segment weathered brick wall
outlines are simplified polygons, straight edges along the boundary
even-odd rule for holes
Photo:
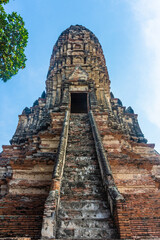
[[[0,161],[1,163],[1,180],[2,188],[6,187],[6,192],[1,191],[0,208],[0,237],[16,237],[25,236],[32,237],[32,239],[39,239],[41,233],[44,205],[50,189],[54,164],[55,164],[56,154],[64,118],[64,113],[53,113],[51,116],[51,126],[47,130],[38,132],[40,134],[35,135],[23,144],[19,145],[3,146],[3,150]],[[8,170],[8,166],[11,168]]]
[[[118,189],[125,199],[125,203],[117,203],[116,217],[116,221],[119,228],[121,238],[153,238],[160,237],[160,205],[159,201],[160,197],[160,193],[159,188],[160,184],[159,180],[160,156],[154,149],[152,144],[136,143],[130,140],[125,136],[114,130],[109,128],[107,123],[107,119],[105,115],[96,113],[95,117],[102,139],[111,167],[116,185],[117,185]]]
[[[44,206],[44,203],[48,194],[51,182],[52,171],[55,159],[55,156],[42,158],[42,155],[41,157],[29,159],[29,155],[28,158],[14,159],[10,161],[13,173],[12,177],[8,184],[8,194],[0,200],[0,223],[0,236],[24,236],[39,237],[41,229]]]
[[[146,144],[146,140],[138,124],[137,116],[131,107],[125,108],[120,100],[114,97],[110,90],[110,82],[104,56],[100,43],[93,33],[84,27],[79,25],[75,25],[65,30],[61,35],[55,45],[52,54],[46,82],[46,97],[38,99],[32,108],[25,108],[19,118],[17,129],[11,141],[12,146],[3,146],[3,151],[0,155],[0,184],[1,188],[0,195],[0,217],[1,223],[0,236],[30,236],[36,239],[40,237],[41,226],[45,200],[48,195],[46,206],[50,215],[50,218],[53,223],[52,215],[55,213],[55,197],[60,188],[61,176],[57,181],[52,179],[52,173],[54,165],[63,125],[65,110],[70,110],[71,104],[71,93],[76,92],[83,92],[87,93],[88,99],[88,108],[94,112],[95,117],[105,150],[106,150],[109,163],[106,161],[106,157],[102,157],[109,170],[108,175],[102,176],[104,181],[112,185],[108,192],[115,189],[114,193],[120,192],[125,198],[117,201],[115,211],[115,219],[121,238],[149,238],[151,239],[160,237],[159,224],[160,208],[159,204],[160,172],[160,156],[156,152],[153,145]],[[114,182],[110,170],[110,165],[113,170]],[[50,203],[50,193],[54,193],[52,197],[52,201]],[[87,146],[89,152],[93,151],[90,146]],[[97,137],[100,146],[101,144],[100,137]],[[113,208],[113,204],[110,204],[111,213]],[[83,145],[82,139],[79,146]],[[52,189],[49,194],[50,184]],[[106,188],[108,191],[108,184]]]

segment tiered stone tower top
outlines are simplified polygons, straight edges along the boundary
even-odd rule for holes
[[[29,137],[41,130],[46,128],[50,123],[50,112],[62,112],[66,109],[70,109],[71,105],[71,93],[76,92],[87,93],[88,105],[88,109],[92,109],[96,112],[106,112],[108,126],[115,130],[119,131],[124,134],[130,139],[136,142],[146,142],[137,122],[137,116],[133,111],[131,107],[127,109],[123,106],[121,101],[110,93],[110,81],[101,45],[98,40],[92,32],[83,26],[78,25],[72,26],[64,31],[60,36],[53,49],[53,52],[51,57],[49,70],[47,75],[46,86],[46,98],[40,98],[35,102],[34,106],[29,109],[25,108],[23,112],[19,117],[19,121],[17,129],[10,143],[20,143],[25,141]]]
[[[96,93],[98,100],[102,101],[103,95],[106,94],[109,96],[110,83],[108,74],[102,49],[100,44],[98,40],[93,33],[84,27],[78,25],[72,26],[63,32],[60,36],[54,47],[50,62],[50,66],[46,83],[47,97],[47,105],[51,107],[59,106],[62,104],[60,100],[64,98],[64,88],[66,91],[66,84],[69,88],[69,91],[78,90],[84,91],[88,91],[94,86],[96,89]],[[75,85],[80,85],[79,89],[75,89]],[[78,81],[80,83],[74,83]]]

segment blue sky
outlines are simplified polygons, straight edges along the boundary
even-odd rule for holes
[[[98,37],[103,49],[111,82],[111,90],[115,97],[120,98],[124,106],[131,106],[138,115],[139,122],[142,130],[149,143],[156,143],[156,150],[160,152],[160,86],[160,27],[160,15],[159,17],[160,4],[159,0],[93,0],[83,0],[79,1],[73,0],[10,0],[10,3],[5,6],[6,12],[16,11],[22,16],[24,20],[29,33],[29,39],[26,51],[27,60],[25,69],[19,71],[19,73],[6,83],[0,82],[0,94],[1,98],[0,105],[0,152],[1,150],[1,145],[8,145],[10,140],[15,132],[18,121],[18,116],[26,106],[31,107],[33,103],[41,94],[45,88],[45,82],[52,50],[54,45],[62,31],[63,31],[71,25],[78,24],[83,25],[88,28]]]

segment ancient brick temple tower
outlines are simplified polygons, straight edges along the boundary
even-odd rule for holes
[[[126,109],[118,98],[114,97],[110,90],[110,82],[101,45],[93,33],[84,27],[77,25],[69,28],[61,34],[54,47],[46,82],[46,93],[34,103],[33,107],[24,109],[19,118],[18,126],[9,146],[3,146],[3,151],[0,155],[0,182],[1,186],[0,211],[0,239],[115,239],[160,239],[160,156],[154,149],[154,144],[147,144],[138,124],[137,117],[131,107]]]

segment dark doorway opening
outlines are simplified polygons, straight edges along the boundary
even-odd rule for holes
[[[71,93],[71,113],[85,113],[89,112],[87,110],[87,93]]]

